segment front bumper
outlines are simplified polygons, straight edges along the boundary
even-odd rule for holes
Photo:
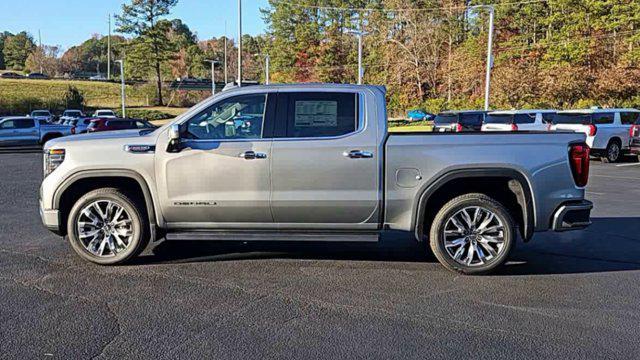
[[[564,203],[556,210],[552,219],[552,229],[555,231],[566,231],[583,229],[591,225],[590,214],[593,207],[593,203],[586,200]]]
[[[43,206],[42,199],[39,202],[39,211],[42,222],[45,227],[49,230],[58,235],[61,235],[62,233],[60,226],[60,214],[58,210],[45,210]]]

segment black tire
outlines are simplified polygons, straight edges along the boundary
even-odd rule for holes
[[[619,141],[614,139],[615,140],[610,140],[605,151],[601,160],[604,163],[615,163],[619,161],[622,157],[622,150],[621,145]]]
[[[102,265],[115,265],[124,263],[139,255],[146,247],[150,239],[149,230],[149,222],[143,205],[133,199],[118,189],[114,188],[100,188],[90,192],[79,198],[72,208],[68,216],[67,227],[68,240],[73,249],[81,258],[94,263]],[[109,257],[103,257],[95,255],[86,248],[79,236],[76,224],[81,214],[81,210],[92,203],[98,201],[110,201],[122,207],[130,217],[132,231],[132,235],[127,247],[121,252]]]
[[[432,223],[430,231],[430,246],[433,253],[441,264],[448,269],[457,272],[471,275],[488,274],[505,263],[516,242],[517,237],[515,229],[515,223],[509,212],[502,204],[483,194],[479,193],[471,193],[456,197],[444,205],[437,214]],[[445,228],[450,218],[453,217],[462,210],[471,207],[475,207],[490,211],[502,224],[503,246],[496,251],[496,255],[484,263],[479,265],[468,265],[462,264],[447,252],[445,244]],[[475,252],[471,257],[475,256],[479,258],[478,252]],[[474,244],[481,241],[476,238]],[[466,233],[460,237],[467,238]],[[469,237],[473,236],[469,233]],[[465,249],[469,249],[470,245]]]

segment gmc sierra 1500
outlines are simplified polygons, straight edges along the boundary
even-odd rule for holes
[[[384,88],[373,86],[307,84],[242,87],[226,91],[199,104],[170,123],[156,130],[140,130],[80,135],[48,142],[45,148],[45,175],[40,192],[40,212],[45,226],[56,233],[67,236],[72,248],[84,259],[101,264],[119,264],[139,254],[150,240],[208,239],[212,240],[375,241],[387,230],[400,230],[428,244],[444,267],[468,274],[487,273],[505,262],[518,236],[528,241],[536,231],[581,229],[589,225],[592,204],[584,199],[590,152],[583,133],[424,133],[388,134]]]

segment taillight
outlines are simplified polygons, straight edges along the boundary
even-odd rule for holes
[[[640,135],[640,125],[632,125],[629,133],[630,137],[639,137]]]
[[[589,173],[589,165],[590,147],[583,143],[581,144],[574,144],[570,145],[569,154],[569,159],[572,172],[575,184],[579,187],[583,187],[587,185]]]
[[[71,129],[71,134],[75,134],[76,133],[76,129],[77,128],[73,127]]]
[[[588,136],[595,136],[597,132],[597,127],[595,125],[591,124],[590,126],[589,124],[589,131]]]
[[[518,127],[517,124],[511,124],[511,131],[518,131]]]
[[[457,123],[456,125],[455,123],[455,131],[458,132],[462,132],[463,130],[463,126],[461,124]]]

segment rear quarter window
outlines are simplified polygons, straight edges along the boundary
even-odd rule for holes
[[[637,123],[639,116],[638,116],[640,113],[632,112],[624,112],[620,113],[621,123],[624,125],[631,125]]]

